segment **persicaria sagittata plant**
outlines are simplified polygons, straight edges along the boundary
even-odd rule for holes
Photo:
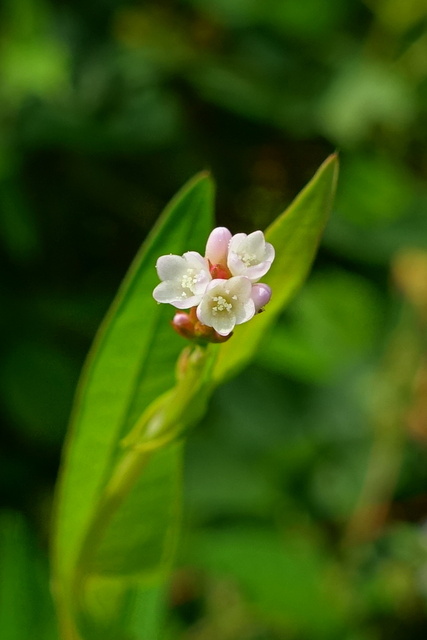
[[[187,252],[180,256],[171,254],[159,257],[156,266],[158,275],[162,282],[154,288],[153,297],[158,303],[168,303],[180,310],[175,315],[172,325],[178,333],[188,339],[198,342],[223,342],[231,336],[235,326],[251,320],[270,300],[272,292],[269,286],[259,281],[268,271],[274,259],[275,253],[273,246],[265,240],[263,231],[256,231],[250,234],[239,233],[233,236],[226,227],[217,227],[211,233],[206,244],[205,257],[194,251]]]

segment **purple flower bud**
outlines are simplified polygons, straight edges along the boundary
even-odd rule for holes
[[[262,310],[263,307],[269,302],[271,298],[272,292],[271,288],[267,285],[263,283],[256,283],[252,287],[251,297],[255,305],[256,313]]]

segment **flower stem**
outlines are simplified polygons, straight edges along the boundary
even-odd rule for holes
[[[212,346],[207,347],[195,346],[183,351],[178,361],[177,374],[177,384],[148,407],[122,442],[123,451],[102,492],[98,505],[81,546],[77,561],[72,589],[72,599],[82,615],[85,608],[83,600],[85,578],[90,574],[91,562],[107,528],[121,504],[124,502],[140,476],[154,451],[181,437],[183,433],[203,415],[212,387],[210,373],[216,357],[217,350]]]

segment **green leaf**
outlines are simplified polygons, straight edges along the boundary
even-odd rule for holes
[[[214,371],[214,379],[217,384],[237,372],[252,359],[268,329],[296,291],[302,284],[312,264],[320,238],[330,214],[336,187],[338,171],[338,159],[334,153],[325,161],[312,179],[283,214],[276,219],[265,232],[266,239],[275,247],[276,257],[270,270],[262,280],[271,287],[273,292],[272,299],[265,312],[260,314],[250,322],[236,328],[235,335],[221,347]]]
[[[42,638],[46,640],[58,640],[52,602],[50,598],[47,565],[46,559],[41,553],[22,515],[17,512],[3,511],[0,515],[0,636],[8,640],[22,640],[26,638]]]
[[[213,185],[209,176],[202,174],[190,182],[172,201],[135,260],[99,333],[84,369],[72,419],[72,426],[64,457],[56,507],[56,530],[53,561],[55,591],[63,618],[64,634],[74,624],[69,620],[76,569],[93,522],[104,489],[112,474],[121,451],[120,442],[135,424],[145,409],[160,395],[174,385],[175,363],[185,343],[170,329],[171,309],[168,305],[155,305],[151,292],[158,281],[154,267],[158,256],[168,253],[181,254],[190,248],[201,251],[213,223]],[[114,543],[121,551],[121,560],[114,566],[111,543],[107,555],[94,544],[94,556],[85,558],[86,568],[99,574],[126,573],[135,558],[132,552],[134,542],[138,539],[139,573],[145,565],[150,573],[162,562],[167,539],[171,537],[172,521],[176,510],[181,451],[179,445],[173,445],[166,450],[154,453],[147,465],[146,472],[130,493],[130,500],[122,506],[120,527],[112,522]],[[120,584],[109,589],[103,584],[96,589],[98,593],[107,592],[112,611],[120,612],[124,607]],[[89,593],[92,582],[85,576]],[[128,541],[131,552],[126,551]]]
[[[348,623],[344,578],[317,540],[305,537],[301,532],[282,534],[281,539],[270,531],[259,528],[239,528],[201,532],[192,542],[192,561],[216,576],[234,579],[241,588],[247,600],[264,619],[292,629],[291,637],[309,637],[317,640],[339,636]],[[327,579],[333,571],[334,580]]]

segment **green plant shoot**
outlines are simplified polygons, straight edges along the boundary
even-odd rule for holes
[[[154,640],[158,636],[161,593],[172,559],[179,529],[182,453],[186,431],[202,419],[213,388],[251,362],[269,327],[307,276],[332,206],[338,171],[337,156],[331,155],[291,205],[264,232],[231,234],[226,228],[213,228],[213,184],[209,174],[201,174],[188,183],[169,205],[133,263],[96,338],[81,377],[64,454],[56,498],[52,583],[63,640]]]

